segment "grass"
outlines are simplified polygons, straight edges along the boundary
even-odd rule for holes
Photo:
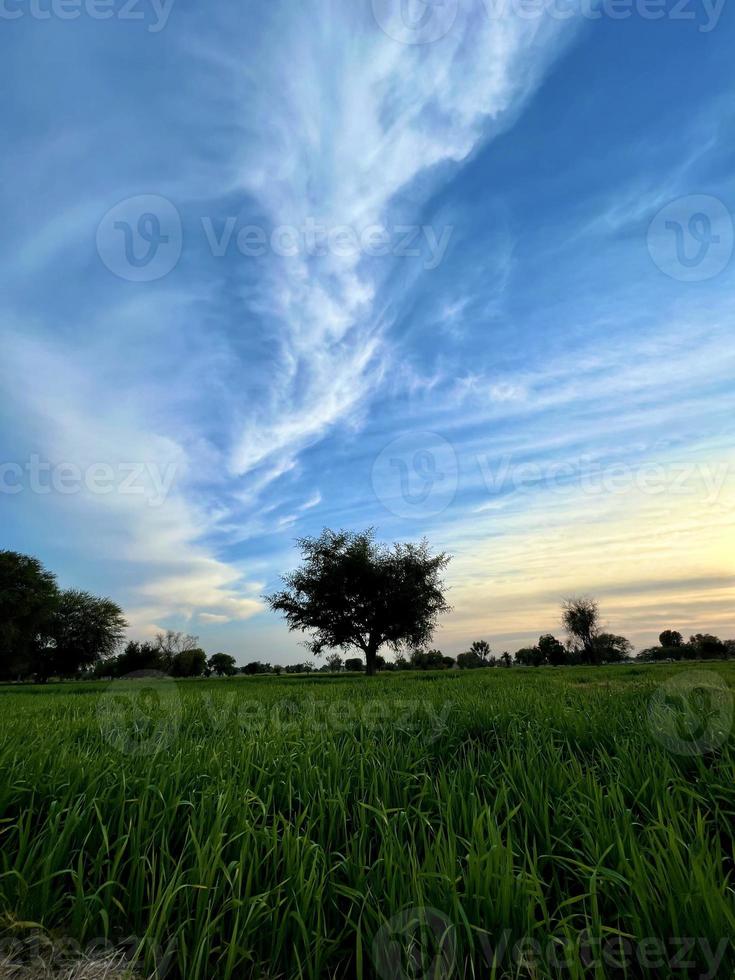
[[[335,678],[240,678],[223,681],[93,684],[0,688],[0,910],[8,938],[40,934],[88,949],[103,940],[135,953],[141,973],[196,978],[488,977],[731,976],[735,967],[733,882],[735,785],[729,714],[735,666],[722,663],[598,668],[525,669]],[[680,695],[694,687],[695,723],[681,712]]]

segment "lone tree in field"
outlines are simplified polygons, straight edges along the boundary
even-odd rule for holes
[[[564,600],[562,606],[562,623],[572,640],[577,641],[580,645],[583,659],[588,662],[594,662],[596,658],[595,642],[600,633],[599,608],[596,600],[590,597],[572,597]]]
[[[285,589],[265,598],[271,608],[284,614],[290,630],[299,630],[312,634],[308,645],[313,653],[320,654],[325,648],[358,649],[365,655],[367,673],[372,676],[376,672],[378,652],[384,644],[396,651],[404,647],[423,648],[431,639],[440,614],[448,611],[441,574],[451,558],[443,554],[431,555],[427,543],[397,543],[390,547],[377,543],[372,528],[362,533],[326,530],[318,537],[298,540],[303,560],[302,567],[283,578]]]

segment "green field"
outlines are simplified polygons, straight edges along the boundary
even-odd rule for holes
[[[7,943],[43,934],[86,950],[102,939],[139,951],[141,975],[158,970],[182,978],[481,977],[733,976],[734,950],[735,755],[731,733],[735,664],[520,669],[350,677],[241,678],[219,681],[94,683],[0,688],[0,910]]]

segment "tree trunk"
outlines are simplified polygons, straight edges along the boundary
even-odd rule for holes
[[[378,645],[371,638],[365,650],[366,658],[366,672],[367,676],[374,676],[376,673],[376,661],[378,649]]]

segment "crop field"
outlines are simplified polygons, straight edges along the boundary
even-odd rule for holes
[[[0,688],[0,905],[6,962],[19,972],[34,943],[53,957],[58,949],[125,949],[139,974],[187,978],[349,978],[733,976],[735,757],[731,735],[735,665],[720,663],[595,668],[504,669],[359,676],[266,677],[200,681],[146,680]]]

